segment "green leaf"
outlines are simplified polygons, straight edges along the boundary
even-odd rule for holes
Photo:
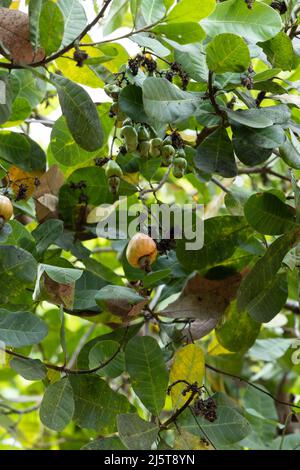
[[[196,270],[207,269],[217,265],[231,257],[235,250],[243,229],[246,228],[246,221],[241,217],[229,216],[213,217],[206,220],[204,225],[205,231],[204,235],[205,243],[202,249],[198,250],[186,250],[185,247],[186,240],[178,240],[176,253],[177,257],[181,264],[191,271]]]
[[[156,423],[148,422],[145,421],[135,414],[120,414],[117,418],[118,427],[118,431],[120,438],[123,443],[128,449],[137,450],[151,450],[151,446],[157,438],[159,429]]]
[[[242,72],[248,68],[250,64],[250,55],[249,50],[244,40],[240,37],[234,34],[228,33],[224,33],[216,36],[208,45],[206,51],[206,57],[208,69],[216,73],[237,72]]]
[[[260,301],[262,295],[264,295],[264,291],[268,290],[274,281],[274,277],[280,268],[284,257],[299,241],[300,237],[299,230],[297,229],[286,234],[277,239],[268,249],[263,257],[258,260],[247,276],[243,279],[238,292],[238,307],[239,311],[248,310],[251,315],[250,309],[255,308],[256,302]]]
[[[80,147],[75,141],[67,125],[66,119],[62,115],[55,123],[52,129],[51,136],[50,148],[54,158],[59,163],[65,166],[70,167],[78,165],[90,160],[94,157],[99,156],[99,151],[89,152]]]
[[[48,386],[42,401],[40,411],[40,418],[42,423],[47,427],[55,431],[63,431],[72,419],[74,412],[74,401],[72,388],[68,378],[64,378]]]
[[[83,272],[81,269],[66,268],[59,266],[55,266],[44,264],[40,264],[39,267],[42,271],[46,272],[49,277],[54,281],[58,283],[65,284],[71,284],[78,280],[81,276]]]
[[[45,170],[46,158],[45,153],[39,145],[29,137],[24,134],[7,131],[2,131],[0,134],[0,158],[6,162],[19,167],[26,171]]]
[[[123,19],[127,12],[129,0],[114,0],[111,5],[107,16],[104,22],[103,29],[104,35],[106,36],[110,34],[117,29],[122,26]]]
[[[193,115],[198,105],[202,98],[199,93],[189,93],[181,90],[164,78],[160,78],[148,77],[143,83],[143,101],[146,114],[155,121],[164,122],[172,122],[181,121]]]
[[[112,285],[108,285],[100,289],[95,298],[97,303],[101,308],[106,309],[107,307],[107,303],[111,302],[111,301],[119,303],[125,303],[133,306],[145,300],[145,298],[135,292],[133,289],[125,287]]]
[[[249,352],[249,356],[255,360],[269,362],[273,362],[277,360],[283,356],[291,346],[294,341],[293,339],[281,338],[276,338],[258,339],[253,346]]]
[[[170,383],[172,384],[178,381],[183,380],[191,384],[197,382],[198,386],[202,386],[205,370],[205,360],[203,351],[199,345],[195,344],[190,344],[180,349],[177,350],[174,356],[170,372]],[[186,383],[179,383],[171,388],[171,396],[174,410],[178,409],[186,403],[186,397],[182,393],[186,388]]]
[[[50,55],[52,53],[58,50],[61,44],[63,38],[64,30],[64,18],[62,13],[58,5],[51,0],[44,0],[39,18],[39,27],[40,45],[44,48],[46,55]]]
[[[109,283],[112,283],[118,285],[122,285],[122,283],[119,276],[112,271],[111,269],[104,265],[100,262],[95,260],[96,259],[89,258],[84,261],[84,263],[88,271],[90,271],[97,276],[106,281]]]
[[[63,221],[55,219],[51,219],[46,221],[42,224],[37,227],[32,233],[32,235],[35,239],[36,243],[36,249],[39,255],[40,254],[47,250],[48,247],[56,241],[59,236],[63,233]]]
[[[0,340],[4,342],[8,346],[19,348],[20,347],[36,344],[42,341],[48,333],[48,329],[45,323],[38,317],[28,312],[10,312],[0,308]]]
[[[216,173],[221,175],[224,177],[231,177],[236,176],[237,172],[232,143],[225,129],[223,127],[219,128],[208,137],[204,141],[197,149],[197,153],[195,159],[195,166],[206,173]]]
[[[120,342],[124,345],[134,336],[138,333],[142,325],[141,321],[140,323],[127,327],[120,327],[116,329],[109,333],[98,336],[87,343],[85,345],[81,351],[78,357],[77,366],[82,369],[89,369],[89,354],[91,350],[98,342],[109,341],[114,341],[120,343]]]
[[[217,418],[215,421],[211,422],[200,416],[194,416],[190,409],[187,409],[179,418],[178,422],[179,428],[191,433],[202,438],[206,438],[216,446],[216,448],[221,445],[229,445],[238,442],[248,435],[251,429],[249,423],[244,417],[240,408],[236,405],[234,401],[229,398],[224,394],[220,393],[217,393],[211,396],[217,405]]]
[[[26,119],[34,108],[39,105],[40,101],[45,97],[47,85],[46,82],[40,78],[35,76],[30,70],[20,69],[12,70],[11,77],[11,82],[13,94],[12,112],[9,118],[9,122],[7,127]],[[45,73],[44,69],[38,68],[39,74],[40,72],[43,76]]]
[[[62,46],[68,45],[72,43],[84,29],[87,23],[87,19],[84,8],[78,0],[58,0],[57,5],[61,10],[63,14],[64,18],[64,33],[62,42]]]
[[[113,433],[117,429],[116,419],[118,414],[132,412],[132,407],[126,397],[117,393],[110,388],[107,383],[102,380],[96,375],[91,374],[86,376],[73,375],[70,379],[73,390],[75,402],[75,411],[74,420],[81,427],[94,430],[103,435]]]
[[[230,119],[236,123],[244,125],[250,127],[259,129],[260,128],[264,128],[272,126],[274,124],[280,124],[284,123],[288,120],[290,116],[290,112],[288,107],[284,105],[280,105],[278,106],[273,106],[257,109],[252,109],[232,111],[228,109],[225,109]]]
[[[252,319],[247,311],[239,312],[235,301],[234,300],[226,310],[224,315],[218,324],[215,330],[217,339],[220,344],[229,351],[243,353],[247,351],[254,343],[259,333],[261,326],[258,322]]]
[[[158,284],[162,284],[162,280],[164,279],[166,283],[166,278],[170,278],[172,271],[169,267],[165,269],[160,270],[147,274],[147,275],[143,280],[143,284],[145,288],[148,288],[154,286]]]
[[[144,18],[147,25],[150,25],[158,21],[164,17],[166,10],[164,5],[162,1],[160,0],[141,0],[141,12]]]
[[[100,148],[103,144],[103,131],[96,107],[90,97],[84,89],[75,83],[63,77],[53,74],[51,76],[57,90],[62,111],[66,119],[69,128],[76,142],[84,149],[91,152]]]
[[[2,229],[2,233],[4,233],[5,240],[1,239],[1,244],[11,245],[15,245],[17,247],[22,248],[29,252],[33,252],[35,247],[35,241],[33,237],[30,232],[26,228],[26,227],[15,219],[8,222]]]
[[[279,149],[280,155],[286,164],[295,169],[300,169],[300,149],[297,143],[297,140],[295,136],[291,130],[290,129],[291,141],[286,135],[284,143],[279,147]]]
[[[170,54],[170,50],[160,43],[159,40],[153,38],[150,34],[151,33],[141,33],[137,34],[134,34],[130,39],[141,47],[152,50],[153,52],[161,57],[165,57],[169,55]]]
[[[197,22],[210,15],[214,10],[216,6],[216,0],[194,0],[192,3],[188,0],[182,0],[176,4],[174,8],[171,10],[166,19],[167,22],[179,23],[187,21],[193,21]]]
[[[81,448],[81,450],[110,450],[108,451],[117,450],[127,450],[127,449],[123,444],[120,439],[116,436],[111,436],[113,437],[102,438],[94,440],[90,442]]]
[[[30,0],[29,3],[29,11],[28,9],[29,15],[30,38],[31,44],[33,45],[35,50],[37,50],[40,45],[40,34],[39,25],[42,8],[44,0]]]
[[[288,290],[287,277],[286,273],[280,273],[275,275],[271,281],[270,279],[270,284],[255,297],[252,302],[249,303],[247,307],[248,311],[252,318],[258,322],[266,323],[272,320],[281,310],[284,306],[286,302],[288,295]]]
[[[152,414],[158,416],[164,406],[166,393],[168,384],[168,375],[162,352],[157,342],[154,338],[147,336],[142,337],[135,337],[130,340],[127,345],[125,351],[126,368],[130,376],[133,389],[144,405]]]
[[[242,148],[244,152],[248,145],[251,151],[253,145],[259,148],[266,149],[273,149],[283,144],[285,140],[285,134],[281,126],[277,125],[274,125],[270,127],[266,127],[261,129],[257,129],[245,126],[237,125],[232,126],[233,134],[233,142],[236,149]],[[241,157],[243,152],[241,151]],[[257,159],[251,159],[254,161]],[[250,150],[249,153],[250,156]]]
[[[255,128],[264,128],[268,127],[272,125],[272,121],[267,117],[264,114],[260,109],[250,109],[248,110],[242,110],[234,111],[228,110],[228,115],[231,120],[236,123],[243,124],[243,125]]]
[[[250,10],[244,2],[240,0],[228,0],[225,2],[217,4],[215,11],[207,18],[204,19],[201,24],[209,36],[213,37],[221,33],[233,33],[244,37],[251,42],[265,41],[275,36],[282,29],[282,23],[279,13],[264,3],[255,1]]]
[[[176,42],[180,44],[189,44],[199,42],[203,40],[205,36],[205,32],[201,26],[196,22],[182,22],[178,23],[169,23],[158,25],[152,31],[166,38]]]
[[[243,397],[244,406],[247,413],[252,414],[258,417],[258,416],[262,419],[277,421],[278,419],[275,403],[273,399],[267,395],[257,390],[253,387],[249,386],[246,391]]]
[[[140,159],[139,164],[140,173],[141,173],[143,177],[150,181],[151,180],[155,178],[155,174],[159,169],[161,167],[162,159],[161,157],[157,158],[153,158],[145,160],[144,159]]]
[[[248,129],[251,130],[251,128],[235,124],[232,128],[233,134],[233,141],[234,151],[237,158],[243,163],[250,166],[258,165],[263,162],[267,160],[272,154],[272,149],[268,149],[260,147],[255,144],[256,140],[254,138],[253,140],[249,138]],[[269,127],[264,129],[270,129]],[[258,130],[264,130],[263,128]],[[259,142],[259,135],[258,140]]]
[[[293,69],[295,60],[295,56],[291,39],[284,31],[280,32],[273,38],[268,41],[258,44],[262,48],[273,67],[276,67],[284,71],[288,70],[289,71]]]
[[[0,76],[0,124],[2,124],[6,122],[9,118],[12,110],[12,94],[11,83],[8,76]]]
[[[284,203],[272,193],[265,192],[263,193],[256,193],[249,198],[244,208],[246,219],[253,228],[259,232],[268,235],[279,235],[291,230],[295,227],[295,210],[290,206]]]
[[[27,380],[31,381],[42,380],[46,377],[47,373],[47,369],[43,363],[39,360],[30,359],[30,358],[25,359],[21,358],[13,358],[10,362],[11,368],[20,375]]]
[[[120,347],[119,343],[115,341],[109,340],[104,340],[106,341],[101,341],[95,344],[90,351],[89,356],[89,367],[92,369],[104,363],[113,357],[115,358],[107,365],[103,368],[99,369],[96,373],[101,376],[106,376],[114,378],[120,376],[124,372],[125,368],[125,362],[124,353],[120,351],[116,354]]]
[[[21,293],[24,293],[26,286],[31,286],[35,279],[37,270],[37,262],[30,253],[20,248],[12,246],[0,246],[0,303],[3,304],[13,302],[15,297],[17,298]]]
[[[175,59],[189,75],[193,79],[200,82],[206,82],[208,78],[208,69],[205,56],[204,48],[202,44],[190,44],[188,45],[184,45],[179,48],[178,45],[174,46],[175,50],[174,55]]]
[[[148,117],[144,110],[142,89],[135,85],[128,85],[124,88],[123,88],[120,94],[118,102],[121,110],[129,117],[137,121],[144,122],[148,122]]]
[[[2,226],[2,227],[0,231],[0,243],[3,244],[6,242],[8,244],[10,244],[6,241],[8,240],[10,235],[11,235],[12,231],[10,224],[6,223]]]

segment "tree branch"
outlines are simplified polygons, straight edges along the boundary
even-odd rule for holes
[[[155,188],[145,189],[140,191],[140,195],[139,196],[141,200],[145,194],[151,193],[156,194],[163,186],[167,181],[171,171],[172,167],[173,169],[173,164],[174,163],[170,164],[167,170],[162,179],[159,183]]]
[[[108,7],[111,4],[112,0],[104,0],[102,7],[100,11],[93,21],[89,23],[79,35],[70,43],[62,49],[46,58],[38,62],[31,64],[30,63],[30,67],[36,67],[43,66],[51,62],[60,57],[67,52],[72,49],[75,45],[77,43],[99,22],[99,20],[103,18]],[[11,63],[0,62],[0,67],[8,69],[17,69],[24,68],[24,66]]]
[[[87,47],[100,45],[102,44],[115,42],[120,40],[129,38],[134,35],[137,34],[145,32],[150,32],[152,28],[156,26],[158,24],[164,20],[162,18],[154,23],[139,29],[130,31],[131,32],[122,35],[118,37],[109,39],[104,39],[100,41],[89,43],[80,43],[81,48],[82,47]],[[152,55],[156,55],[154,54],[151,52]]]
[[[58,366],[54,364],[43,362],[44,366],[49,369],[57,371],[63,373],[73,375],[78,375],[91,374],[97,372],[105,367],[118,355],[122,348],[126,339],[127,333],[129,328],[127,327],[123,338],[119,345],[118,349],[115,352],[111,357],[102,363],[101,362],[98,366],[91,369],[75,369],[69,368],[65,366]],[[19,353],[10,350],[6,348],[0,348],[1,350],[14,357],[25,360],[30,360],[30,358]]]
[[[291,181],[289,177],[280,174],[273,170],[267,166],[263,166],[265,167],[255,167],[243,168],[239,169],[238,174],[245,174],[249,175],[254,174],[271,175],[279,178],[285,181],[291,182],[289,181]]]

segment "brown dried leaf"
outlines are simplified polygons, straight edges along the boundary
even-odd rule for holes
[[[49,169],[40,179],[40,184],[36,190],[34,194],[35,198],[36,212],[37,218],[39,222],[43,222],[51,218],[58,218],[58,197],[59,191],[61,187],[64,183],[64,175],[60,170],[57,165],[52,165]]]
[[[180,296],[176,301],[166,307],[160,314],[167,317],[185,319],[195,319],[191,325],[190,332],[195,340],[207,335],[211,331],[212,331],[230,303],[235,297],[238,288],[242,279],[242,274],[238,273],[229,277],[219,280],[213,280],[204,278],[197,274],[190,278]]]
[[[130,303],[123,300],[117,300],[113,299],[106,302],[106,307],[109,312],[121,318],[123,322],[127,321],[132,320],[132,317],[136,317],[143,309],[149,300],[147,299],[138,303],[134,305],[130,304]]]
[[[75,288],[75,282],[70,284],[61,284],[53,280],[44,272],[40,281],[42,285],[42,295],[44,299],[58,306],[62,305],[66,308],[71,309],[73,308]]]
[[[45,56],[44,50],[40,48],[35,52],[30,42],[29,21],[28,15],[18,10],[13,10],[6,8],[0,7],[0,43],[2,46],[0,50],[3,55],[10,58],[11,61],[16,64],[29,64],[43,60]]]

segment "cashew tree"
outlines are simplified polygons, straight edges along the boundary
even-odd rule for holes
[[[300,344],[299,275],[300,249],[300,9],[298,0],[93,0],[0,0],[0,450],[30,449],[71,450],[300,450]]]

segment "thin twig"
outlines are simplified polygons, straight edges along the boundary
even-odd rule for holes
[[[219,374],[227,376],[245,383],[250,386],[263,393],[273,399],[273,401],[279,404],[285,405],[296,408],[300,410],[300,406],[298,406],[292,403],[279,400],[273,395],[269,392],[263,389],[257,385],[245,378],[225,371],[221,370],[206,363],[205,365],[207,369],[209,369]]]
[[[140,193],[139,198],[142,199],[145,194],[152,193],[154,194],[158,192],[164,185],[167,181],[169,177],[171,170],[173,166],[173,162],[172,164],[170,164],[164,176],[157,186],[149,189],[145,189],[140,191]]]
[[[40,404],[35,405],[31,407],[27,408],[23,410],[16,409],[5,404],[0,403],[0,408],[2,408],[7,411],[1,412],[0,413],[0,414],[5,415],[14,415],[12,414],[19,415],[23,415],[31,413],[38,410],[40,408]]]
[[[223,185],[219,180],[213,177],[212,176],[211,180],[214,184],[221,188],[225,193],[230,193],[230,190]]]
[[[171,417],[163,423],[162,423],[160,427],[160,431],[165,430],[172,424],[176,422],[176,420],[188,407],[191,404],[198,392],[197,390],[191,390],[191,394],[190,396],[184,404],[178,409],[177,409]]]
[[[122,342],[121,340],[118,348],[112,356],[104,362],[99,364],[98,366],[91,369],[75,369],[69,368],[65,366],[57,366],[57,365],[45,362],[43,363],[46,368],[53,370],[58,371],[62,373],[73,375],[78,375],[91,374],[97,372],[105,367],[118,355],[122,348],[126,339],[128,328],[127,326]],[[11,356],[19,358],[25,360],[30,360],[30,358],[19,353],[17,353],[6,348],[0,348],[2,350]]]
[[[271,175],[279,178],[285,181],[291,182],[289,181],[291,181],[289,177],[284,175],[282,175],[273,170],[269,167],[267,166],[263,166],[265,167],[248,167],[239,169],[238,173],[239,175],[244,174],[249,175],[254,174]]]
[[[120,40],[129,38],[134,35],[137,34],[145,32],[150,32],[152,28],[156,26],[158,24],[164,20],[162,19],[159,20],[149,25],[136,30],[131,30],[130,32],[114,38],[108,39],[104,39],[100,41],[88,43],[80,43],[80,47],[85,47],[96,46],[107,43],[112,43]]]

